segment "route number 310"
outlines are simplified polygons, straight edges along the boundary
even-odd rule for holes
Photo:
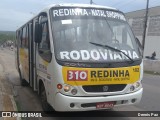
[[[77,70],[79,71],[75,70],[68,70],[67,73],[67,80],[70,81],[78,81],[87,80],[88,78],[88,71],[83,71]]]

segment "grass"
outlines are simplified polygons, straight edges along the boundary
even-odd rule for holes
[[[20,111],[21,111],[21,107],[18,101],[15,99],[16,104],[17,108],[17,112]],[[21,120],[25,120],[22,116],[21,119]]]
[[[15,100],[17,107],[17,111],[20,111],[21,109],[19,102],[16,100]]]

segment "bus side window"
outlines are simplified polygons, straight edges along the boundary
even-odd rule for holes
[[[28,24],[26,27],[26,37],[25,44],[25,48],[28,48],[29,34],[28,33]]]
[[[38,46],[40,56],[45,60],[45,61],[50,62],[51,60],[52,55],[50,49],[50,44],[49,33],[48,22],[46,21],[47,22],[40,23],[41,29],[41,33],[40,31],[41,35],[40,34],[41,38],[41,41]],[[40,18],[43,19],[45,18],[45,20],[47,16],[43,16],[43,17]]]
[[[28,26],[25,26],[22,31],[22,33],[21,46],[23,48],[28,48]]]
[[[21,30],[20,30],[18,31],[17,32],[17,37],[16,35],[17,43],[17,47],[21,47],[21,42],[22,44],[21,37],[22,37],[21,34]]]

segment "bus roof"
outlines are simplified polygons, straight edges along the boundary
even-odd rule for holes
[[[118,9],[114,8],[106,6],[97,5],[91,4],[80,4],[68,3],[65,3],[61,4],[52,4],[45,8],[44,10],[49,9],[53,7],[81,7],[94,8],[102,8],[114,10],[116,10]]]

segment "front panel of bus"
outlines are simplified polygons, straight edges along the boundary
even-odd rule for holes
[[[52,32],[54,48],[54,59],[55,59],[53,71],[56,71],[54,77],[54,81],[53,85],[56,92],[55,99],[55,104],[60,104],[56,101],[62,102],[64,101],[66,107],[62,106],[55,107],[58,110],[63,111],[72,109],[75,110],[82,110],[97,109],[97,103],[108,102],[113,102],[115,106],[125,102],[129,101],[128,104],[131,103],[127,98],[114,98],[110,99],[109,97],[132,94],[142,89],[141,81],[142,77],[143,70],[142,63],[142,58],[140,54],[139,49],[132,32],[122,12],[117,11],[99,8],[95,8],[73,7],[58,7],[50,9]],[[74,105],[68,102],[65,102],[66,97],[72,97]],[[74,97],[80,97],[79,101],[85,101],[80,104],[76,98],[74,104]],[[139,101],[141,96],[140,94],[137,99],[135,96],[135,101]],[[98,98],[103,96],[108,96],[100,100]],[[96,99],[88,99],[94,97],[98,97],[96,102]],[[65,97],[63,101],[60,101],[61,97]],[[61,94],[60,97],[56,97],[57,94]],[[88,98],[87,101],[83,100],[83,98]],[[133,96],[128,98],[134,98]]]

